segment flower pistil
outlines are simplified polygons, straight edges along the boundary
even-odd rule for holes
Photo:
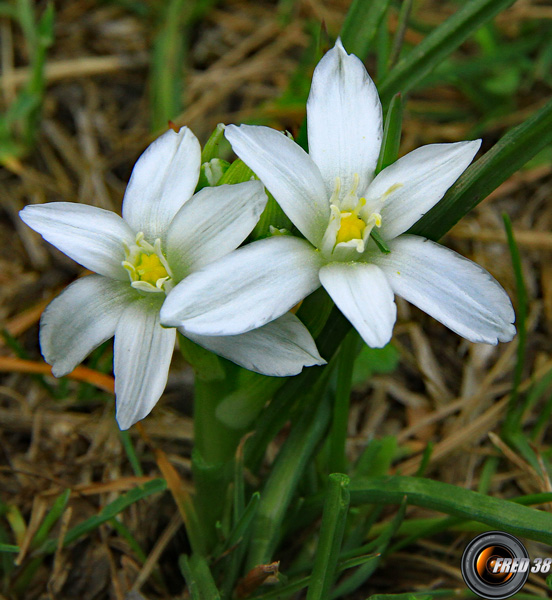
[[[135,243],[131,246],[123,242],[126,260],[121,263],[130,275],[131,286],[143,292],[168,293],[172,287],[172,274],[166,259],[161,250],[161,241],[158,237],[155,241],[153,246],[144,239],[144,233],[141,232],[136,235]]]

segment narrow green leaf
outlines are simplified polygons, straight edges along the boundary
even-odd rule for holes
[[[32,543],[32,547],[36,548],[42,545],[46,540],[47,536],[51,529],[61,517],[67,505],[71,493],[71,489],[65,489],[56,499],[47,515],[43,520],[34,537]]]
[[[422,459],[416,473],[416,477],[423,477],[427,468],[428,467],[432,452],[434,447],[433,442],[429,441],[426,446],[423,453]]]
[[[512,225],[508,215],[504,213],[503,218],[516,282],[517,304],[516,318],[517,332],[517,356],[511,392],[507,412],[503,426],[503,433],[507,436],[519,430],[523,408],[523,404],[518,406],[518,390],[522,380],[524,366],[527,337],[526,323],[528,311],[528,303],[527,292],[523,275],[520,255],[518,247],[514,237]]]
[[[20,549],[19,546],[9,544],[1,543],[0,544],[0,553],[19,553]]]
[[[116,518],[112,518],[109,522],[119,535],[126,540],[129,546],[134,553],[138,559],[142,564],[146,562],[147,556],[136,539],[132,534],[128,528],[121,521]]]
[[[404,102],[401,93],[397,93],[393,97],[390,103],[387,111],[383,134],[382,143],[375,173],[377,174],[398,159],[400,145],[403,111]]]
[[[181,555],[178,562],[181,571],[186,581],[187,587],[192,600],[220,600],[220,595],[213,578],[206,560],[202,557],[195,555],[189,557],[185,555]]]
[[[152,44],[152,57],[150,71],[151,106],[152,114],[152,130],[157,131],[165,130],[169,121],[176,118],[183,109],[183,95],[188,36],[186,25],[186,0],[170,0],[162,5],[163,14]]]
[[[73,542],[82,536],[98,528],[99,526],[108,521],[133,504],[153,494],[161,492],[166,489],[166,481],[163,479],[155,479],[146,483],[131,490],[111,503],[102,508],[98,515],[93,516],[69,530],[66,535],[64,541],[65,546]],[[50,539],[38,550],[42,553],[50,553],[55,551],[58,543],[58,539]]]
[[[431,32],[425,39],[411,50],[382,80],[378,86],[380,96],[384,105],[399,91],[405,93],[414,87],[450,54],[455,50],[474,32],[506,8],[513,4],[515,0],[469,0],[459,10]]]
[[[437,240],[450,230],[458,221],[475,207],[495,189],[545,147],[552,143],[552,99],[547,104],[528,119],[508,132],[478,161],[469,167],[445,195],[443,199],[407,232]]]
[[[289,418],[291,409],[299,396],[306,390],[323,390],[323,379],[329,377],[331,369],[324,367],[309,367],[300,374],[287,380],[261,415],[256,423],[254,435],[249,439],[245,447],[245,464],[254,471],[258,469],[262,461],[267,446]],[[330,362],[345,336],[351,328],[350,324],[338,309],[334,307],[321,333],[316,338],[317,346],[321,355]]]
[[[393,67],[396,63],[400,56],[404,41],[404,37],[408,26],[408,22],[412,8],[413,0],[402,0],[401,7],[399,13],[397,26],[389,59],[389,68]]]
[[[239,520],[232,531],[224,548],[228,549],[237,544],[242,537],[248,532],[250,524],[256,512],[260,500],[260,496],[259,492],[254,492],[251,497],[247,506],[243,512]]]
[[[307,594],[307,600],[325,600],[328,596],[335,579],[335,574],[349,506],[350,496],[348,491],[349,479],[346,475],[336,473],[329,475],[329,483],[326,493],[326,499],[323,513],[319,539],[313,569]]]
[[[360,339],[358,334],[353,328],[347,335],[340,348],[337,363],[337,380],[332,422],[329,439],[329,447],[328,470],[334,473],[345,472],[347,468],[346,451],[346,446],[352,378],[354,365],[360,346]]]
[[[373,545],[373,552],[377,555],[368,560],[348,578],[342,581],[340,585],[336,587],[331,597],[335,599],[348,596],[366,582],[376,570],[380,563],[384,554],[388,548],[391,541],[397,532],[404,519],[407,505],[406,498],[403,498],[399,510],[390,523],[388,523]]]
[[[388,0],[353,0],[345,18],[341,31],[341,37],[344,45],[348,52],[354,54],[363,60],[366,58],[371,47],[379,25],[387,11],[391,2]]]
[[[329,421],[329,409],[327,396],[319,394],[317,407],[315,397],[305,406],[300,417],[294,425],[288,438],[282,447],[266,481],[253,525],[247,565],[248,570],[259,564],[268,564],[282,533],[282,524],[299,482],[316,446],[326,431]]]
[[[140,462],[136,454],[132,440],[130,435],[128,431],[119,430],[121,442],[134,473],[138,477],[142,477],[144,473],[143,472]]]
[[[413,477],[394,476],[353,481],[350,488],[352,505],[379,502],[387,503],[400,503],[406,494],[408,503],[466,519],[474,520],[521,537],[552,544],[552,515],[546,512],[537,510],[506,500],[485,495],[456,486],[433,480]]]
[[[220,562],[220,571],[223,575],[223,580],[221,586],[221,590],[223,598],[230,598],[235,587],[240,571],[242,565],[246,555],[251,531],[251,524],[256,513],[260,497],[259,492],[254,492],[246,508],[242,511],[240,516],[236,521],[234,528],[229,537],[224,547],[224,551],[226,555]]]

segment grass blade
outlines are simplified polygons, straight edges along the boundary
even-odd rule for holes
[[[308,403],[301,416],[295,424],[281,450],[264,487],[253,524],[247,570],[251,569],[257,565],[270,563],[272,553],[280,539],[282,524],[299,482],[316,446],[326,431],[329,420],[329,409],[327,398],[323,398],[316,409]]]
[[[514,376],[511,394],[507,412],[503,427],[503,431],[506,436],[513,433],[519,429],[518,425],[523,409],[523,404],[518,406],[517,402],[519,385],[521,383],[525,359],[525,354],[527,337],[526,324],[528,309],[528,304],[527,291],[524,280],[522,269],[520,253],[514,237],[512,225],[510,220],[507,214],[503,214],[503,219],[505,228],[516,282],[517,302],[517,308],[516,321],[518,334],[517,358],[514,372]]]
[[[159,478],[148,482],[131,490],[103,508],[98,514],[77,525],[68,531],[63,542],[65,546],[73,542],[82,536],[98,528],[99,526],[108,521],[133,504],[151,495],[165,490],[167,485],[165,480]],[[40,553],[50,553],[55,552],[58,543],[58,539],[50,539],[40,549]]]
[[[482,494],[452,485],[432,480],[413,477],[395,476],[354,481],[351,485],[351,505],[379,502],[388,503],[400,503],[406,494],[409,504],[431,509],[451,515],[477,521],[521,537],[552,544],[552,515],[548,513],[523,506],[514,502]]]
[[[362,59],[366,58],[371,47],[379,25],[387,11],[390,4],[390,0],[354,0],[346,16],[341,32],[342,41],[348,52],[354,54]]]
[[[552,143],[552,99],[547,104],[528,119],[508,132],[481,158],[467,169],[445,195],[443,199],[416,223],[408,232],[437,240],[450,230],[455,224],[501,184],[545,147]]]
[[[400,146],[403,109],[403,102],[401,93],[397,93],[393,97],[388,108],[385,122],[381,149],[376,168],[376,175],[378,173],[397,160]]]
[[[335,473],[329,476],[329,482],[321,525],[319,541],[316,553],[315,560],[307,595],[307,600],[325,600],[328,596],[335,579],[336,569],[346,521],[350,498],[348,489],[349,479],[346,475]]]
[[[384,105],[398,92],[405,93],[413,88],[451,53],[455,50],[475,31],[505,9],[514,3],[514,0],[471,0],[453,15],[435,29],[420,43],[411,50],[388,74],[378,85],[380,96]]]
[[[208,565],[205,559],[196,555],[189,557],[185,555],[181,555],[179,559],[179,566],[186,582],[190,596],[192,600],[220,600],[220,595],[214,581]]]
[[[345,472],[347,467],[346,452],[346,446],[352,378],[355,359],[358,353],[359,345],[359,335],[355,330],[351,330],[342,344],[339,352],[337,368],[337,385],[333,413],[333,417],[329,440],[330,447],[328,463],[328,470],[334,473]]]

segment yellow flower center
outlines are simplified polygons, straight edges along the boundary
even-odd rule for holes
[[[171,270],[164,255],[161,250],[161,243],[160,239],[156,239],[153,246],[144,239],[144,234],[141,232],[136,235],[135,243],[131,245],[124,243],[125,259],[122,264],[125,269],[128,273],[132,287],[143,292],[168,293],[173,286]]]
[[[167,278],[168,274],[166,269],[161,262],[158,256],[155,253],[150,255],[142,252],[136,264],[136,272],[138,275],[140,281],[144,281],[154,286],[159,279]]]
[[[337,233],[336,244],[349,241],[355,239],[362,239],[366,224],[359,216],[354,213],[346,212],[341,212],[341,220],[340,227]]]

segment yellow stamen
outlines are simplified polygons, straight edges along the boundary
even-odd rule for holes
[[[341,222],[336,239],[336,244],[349,241],[355,239],[362,239],[366,224],[363,220],[354,213],[342,212],[341,215]]]
[[[156,254],[149,255],[145,253],[142,253],[136,266],[136,271],[139,277],[139,280],[147,282],[154,286],[159,279],[165,278],[169,277],[167,271]]]

